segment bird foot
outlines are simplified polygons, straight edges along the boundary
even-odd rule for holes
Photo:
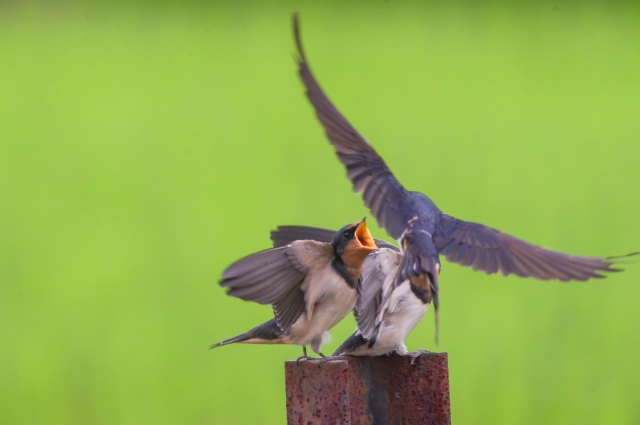
[[[317,361],[318,367],[321,367],[321,365],[329,361],[338,360],[341,358],[338,356],[325,356],[321,354],[321,358],[319,359],[313,359]]]
[[[412,352],[406,353],[406,355],[412,358],[410,363],[413,365],[416,361],[418,357],[419,357],[423,354],[427,354],[431,351],[418,349],[414,352]]]
[[[305,355],[298,357],[296,360],[297,365],[299,365],[299,362],[302,360],[310,361],[311,360],[315,360],[315,359],[307,355]]]

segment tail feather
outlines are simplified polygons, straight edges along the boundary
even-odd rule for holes
[[[342,343],[340,347],[334,352],[332,356],[348,355],[354,352],[363,346],[368,345],[368,348],[371,348],[375,342],[375,339],[370,341],[363,336],[359,331],[357,331],[349,337],[346,341]]]
[[[221,346],[250,340],[255,340],[251,342],[263,341],[265,343],[272,343],[285,336],[285,334],[276,323],[275,319],[272,319],[252,329],[247,332],[219,342],[210,346],[211,349]]]
[[[251,338],[249,335],[250,332],[247,332],[236,336],[222,341],[212,345],[208,348],[212,349],[221,346],[244,341]]]

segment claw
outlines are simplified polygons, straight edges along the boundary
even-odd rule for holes
[[[340,358],[340,356],[326,356],[321,353],[317,353],[322,357],[319,359],[317,359],[317,363],[320,368],[321,366],[321,365],[329,361],[339,360]]]
[[[299,362],[302,360],[313,360],[313,358],[307,355],[305,355],[298,357],[296,360],[297,365],[299,365]]]
[[[323,353],[319,352],[318,353],[321,357],[317,362],[319,369],[321,366],[321,364],[326,362],[328,358],[323,354]]]
[[[416,352],[412,352],[405,354],[408,356],[412,358],[410,363],[413,365],[414,365],[418,357],[419,357],[423,354],[427,354],[431,351],[418,349]]]

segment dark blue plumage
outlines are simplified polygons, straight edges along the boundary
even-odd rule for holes
[[[322,90],[311,72],[302,47],[297,16],[294,15],[294,34],[298,52],[299,74],[305,86],[307,95],[325,132],[339,159],[345,166],[355,193],[362,192],[364,203],[376,218],[380,226],[399,242],[404,254],[396,281],[396,285],[409,278],[415,285],[431,290],[437,314],[438,302],[438,275],[440,268],[439,256],[444,255],[447,260],[491,274],[500,271],[503,275],[514,274],[523,277],[533,277],[538,279],[581,280],[604,277],[600,272],[620,271],[612,267],[615,258],[582,257],[548,250],[521,240],[498,230],[476,223],[462,221],[442,213],[429,197],[421,193],[407,191],[391,172],[383,160],[372,147],[350,124],[331,102]],[[427,281],[431,282],[428,289],[424,286]]]

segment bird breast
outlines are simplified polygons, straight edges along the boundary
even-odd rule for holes
[[[331,267],[324,267],[317,269],[311,269],[302,287],[306,287],[305,297],[307,312],[301,315],[291,329],[292,342],[304,345],[308,344],[314,339],[319,338],[352,311],[357,298],[357,290],[350,287],[338,273]]]
[[[408,334],[418,323],[427,311],[429,304],[424,303],[412,293],[409,282],[405,281],[399,287],[394,290],[384,317],[377,340],[376,345],[393,347],[390,349],[395,349],[398,345],[402,343]]]

